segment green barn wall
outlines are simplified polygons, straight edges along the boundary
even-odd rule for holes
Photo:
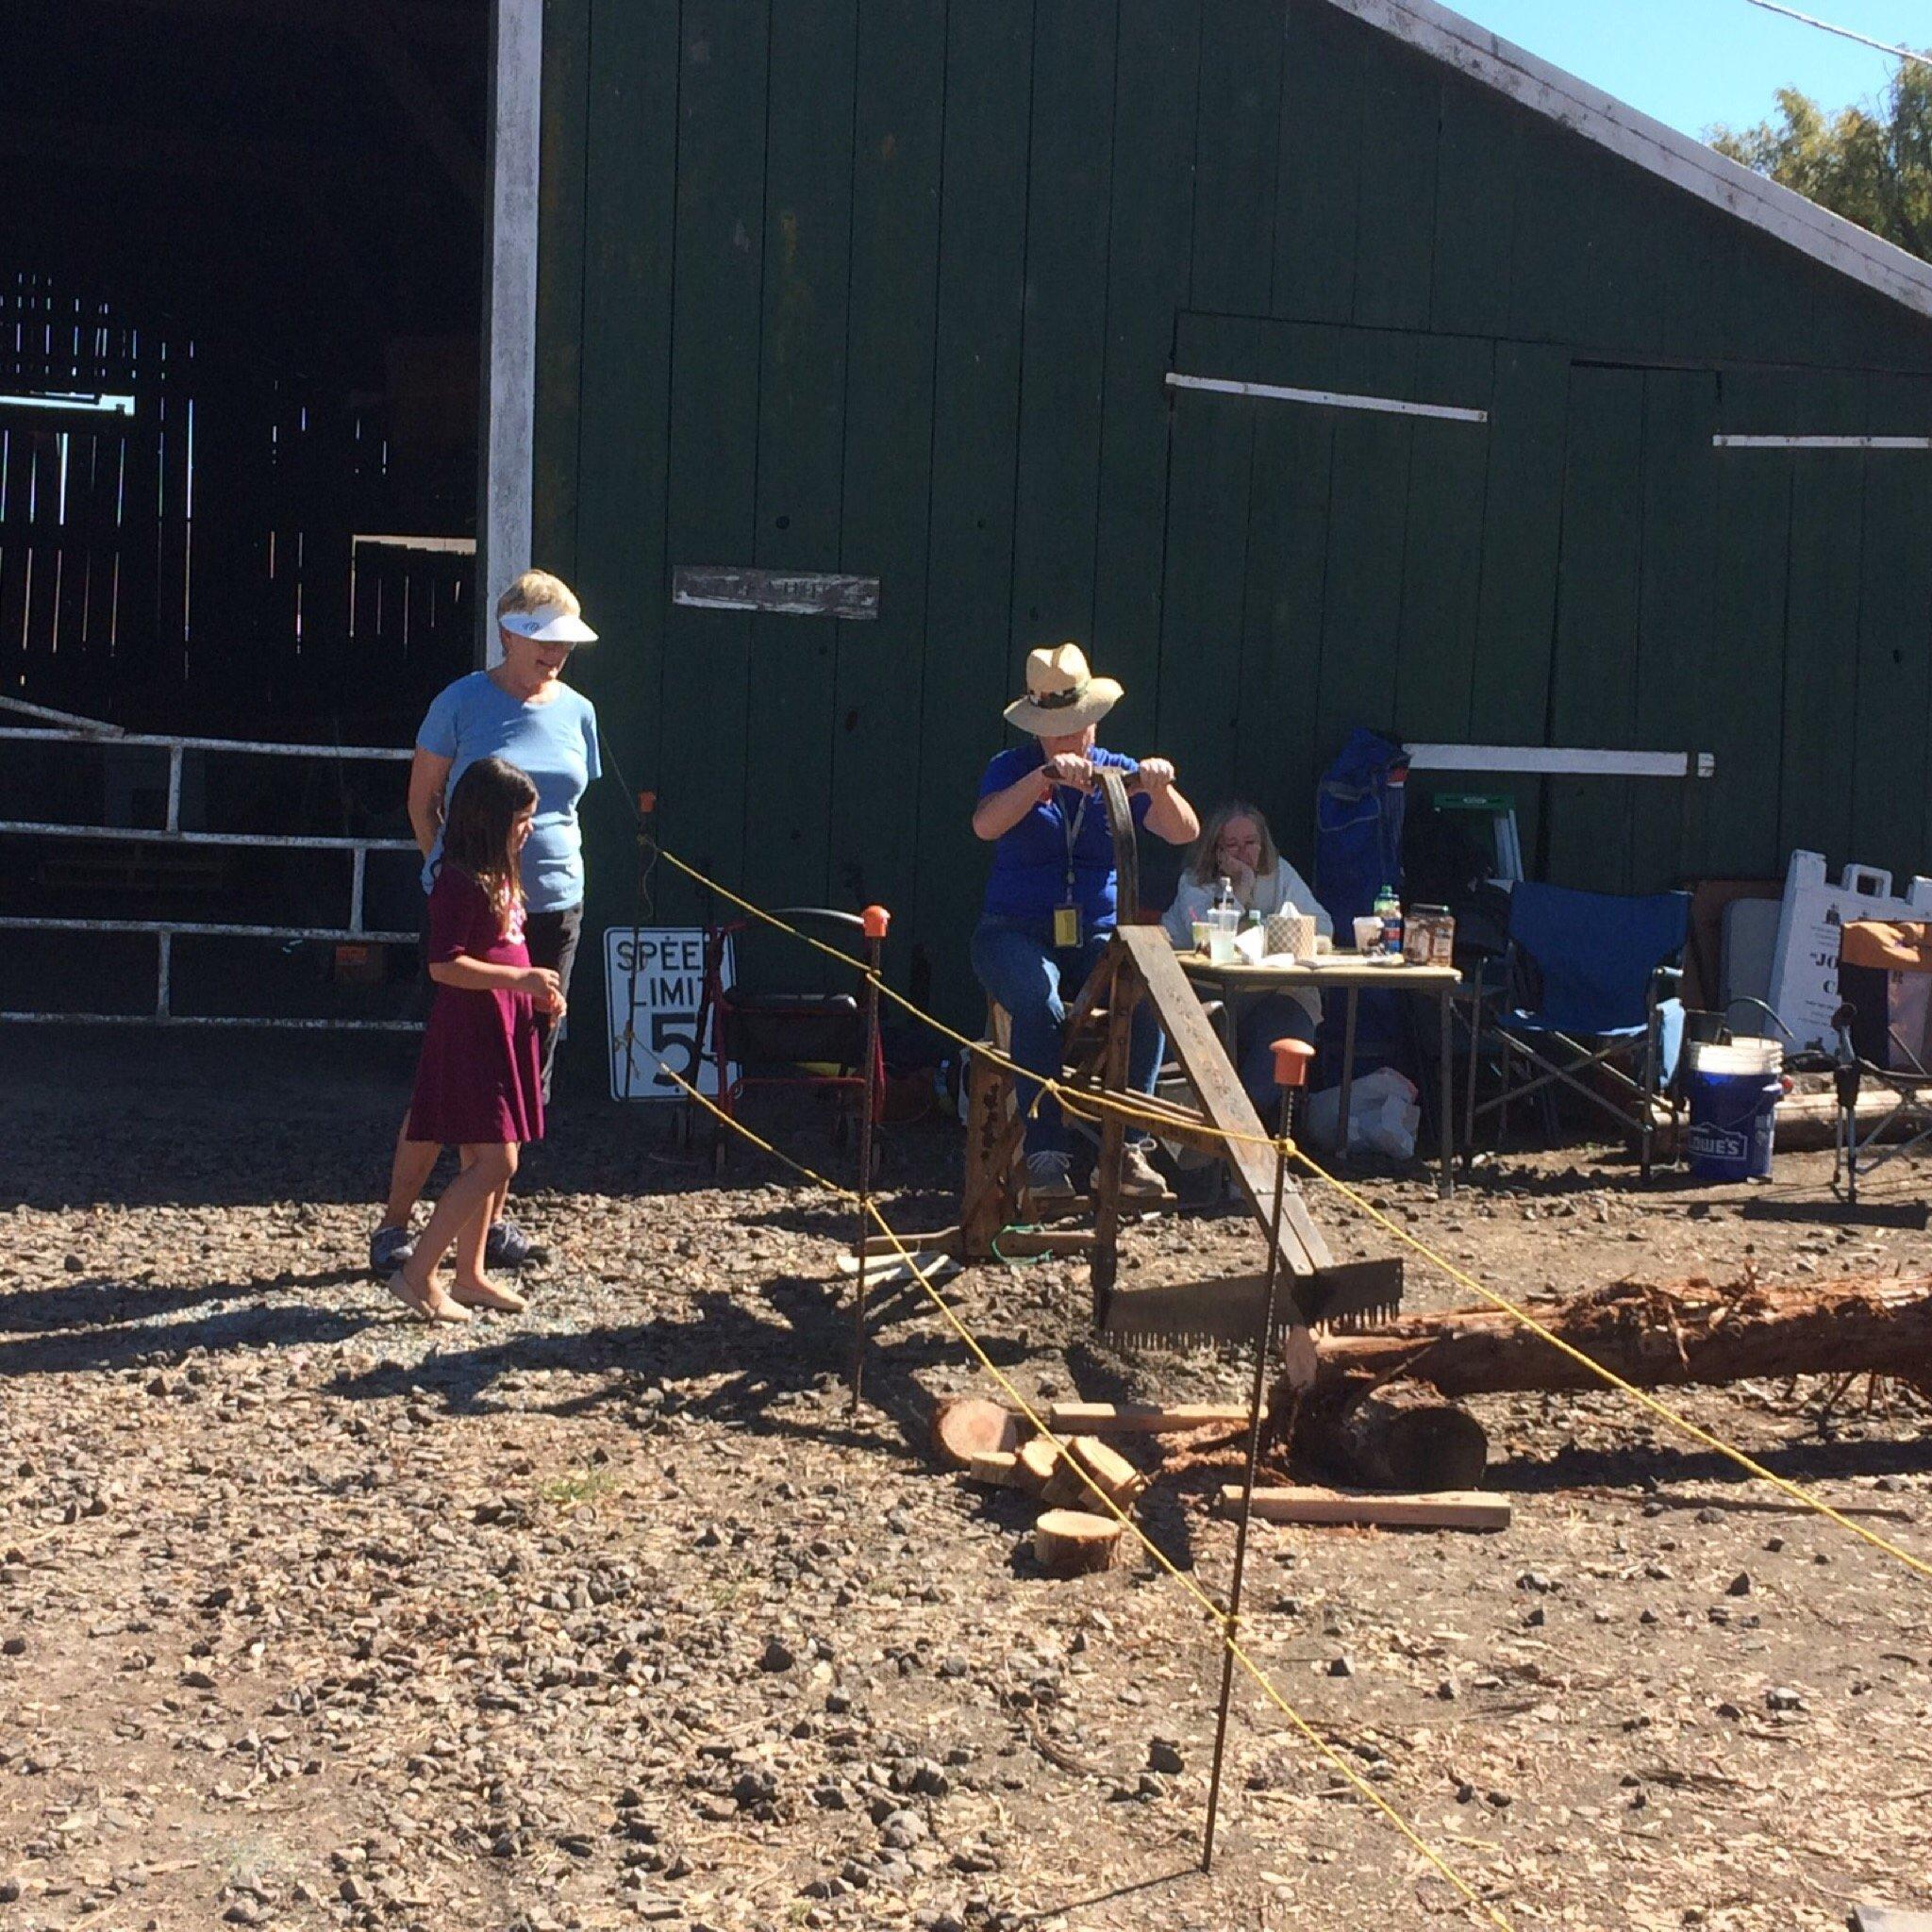
[[[1552,878],[1616,890],[1690,874],[1774,874],[1793,843],[1910,871],[1932,858],[1932,458],[1714,452],[1715,430],[1932,431],[1932,325],[1315,0],[556,0],[548,7],[539,347],[538,559],[572,577],[608,641],[578,665],[626,780],[660,791],[665,843],[764,902],[891,906],[895,977],[928,973],[941,1012],[976,1014],[963,955],[986,870],[966,816],[1028,645],[1072,635],[1128,688],[1107,741],[1174,757],[1191,796],[1257,795],[1298,864],[1310,859],[1314,776],[1354,723],[1417,738],[1714,749],[1719,778],[1694,792],[1597,782],[1516,788]],[[883,581],[876,624],[673,608],[668,573],[687,562],[865,572]],[[1488,408],[1486,427],[1166,391],[1170,369]],[[621,784],[588,800],[592,930],[633,917],[637,852]],[[658,915],[692,917],[691,891],[659,871]]]

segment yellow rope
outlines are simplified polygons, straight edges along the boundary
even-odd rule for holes
[[[792,1171],[841,1199],[860,1203],[943,1318],[995,1383],[1110,1516],[1130,1533],[1161,1571],[1183,1587],[1219,1627],[1228,1652],[1262,1691],[1353,1789],[1374,1805],[1426,1861],[1445,1878],[1469,1906],[1504,1932],[1514,1932],[1508,1922],[1478,1894],[1287,1700],[1235,1639],[1235,1620],[1213,1602],[1091,1478],[990,1356],[944,1298],[874,1202],[795,1159],[723,1110],[668,1067],[665,1074],[716,1119]],[[862,1273],[866,1259],[862,1250],[857,1258]]]
[[[1919,1575],[1932,1579],[1932,1565],[1846,1516],[1803,1486],[1779,1475],[1559,1337],[1516,1303],[1485,1286],[1411,1234],[1320,1165],[1294,1142],[1205,1125],[1196,1131],[1230,1144],[1252,1144],[1282,1149],[1357,1209],[1453,1279],[1519,1323],[1608,1386],[1631,1397],[1678,1433],[1722,1455],[1736,1466],[1898,1560]],[[780,931],[854,967],[885,996],[941,1035],[1008,1072],[1038,1082],[1034,1108],[1050,1092],[1063,1110],[1097,1124],[1107,1111],[1158,1133],[1164,1121],[1156,1110],[1140,1108],[1118,1095],[1070,1090],[1061,1081],[1041,1078],[982,1042],[971,1041],[884,983],[855,957],[823,944],[703,874],[667,851],[661,855],[687,875]]]

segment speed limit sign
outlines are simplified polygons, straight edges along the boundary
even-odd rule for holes
[[[607,997],[612,1098],[620,1100],[677,1100],[683,1091],[663,1071],[667,1068],[711,1098],[718,1092],[717,1068],[708,1055],[701,1058],[697,1029],[704,987],[704,935],[701,929],[620,926],[606,930]],[[720,974],[725,987],[733,984],[734,963],[731,940],[725,938]]]

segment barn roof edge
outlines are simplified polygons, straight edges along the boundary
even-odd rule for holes
[[[1922,318],[1932,319],[1932,266],[1884,240],[1485,29],[1433,0],[1325,0],[1327,4],[1429,56],[1910,309]]]

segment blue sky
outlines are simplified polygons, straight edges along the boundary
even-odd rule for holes
[[[1774,89],[1792,84],[1832,108],[1882,92],[1897,64],[1884,56],[1738,0],[1444,0],[1454,10],[1687,133],[1701,136],[1712,123],[1750,125],[1771,112]],[[1932,8],[1924,0],[1786,0],[1808,14],[1885,41],[1925,46],[1932,42]]]

